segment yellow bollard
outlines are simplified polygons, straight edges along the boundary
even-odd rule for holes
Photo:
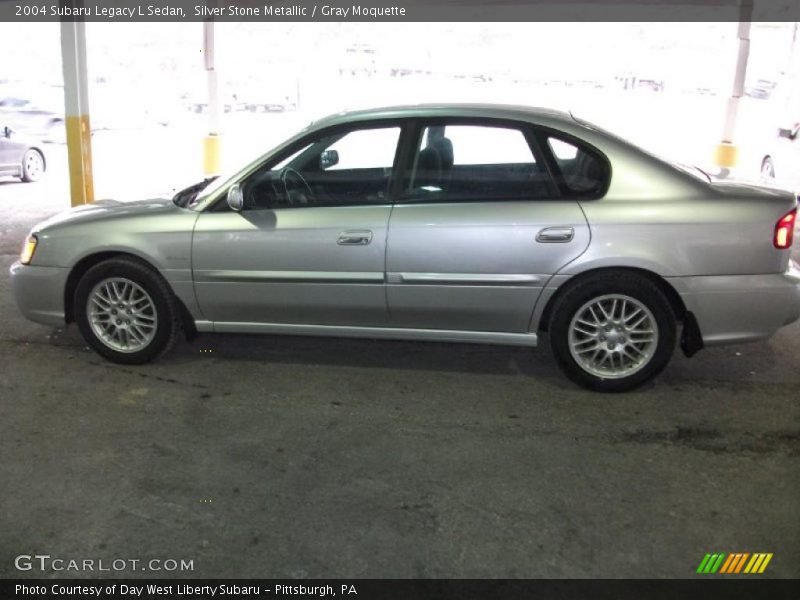
[[[204,138],[203,150],[204,149],[203,163],[204,167],[204,173],[207,177],[210,176],[218,175],[220,170],[220,137],[216,134],[210,134]]]
[[[722,142],[716,146],[714,153],[714,160],[716,165],[722,168],[731,168],[737,165],[738,159],[738,147],[728,142]]]

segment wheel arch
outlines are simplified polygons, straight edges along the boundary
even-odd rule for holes
[[[654,272],[643,268],[635,267],[601,267],[588,270],[574,275],[560,285],[547,301],[538,320],[537,331],[547,333],[553,308],[564,294],[574,286],[588,278],[604,273],[625,273],[638,275],[652,281],[664,294],[668,300],[678,321],[682,322],[688,313],[687,308],[680,295],[677,291],[666,279]]]
[[[72,267],[66,281],[64,289],[64,313],[66,322],[71,323],[75,321],[74,294],[80,280],[91,268],[100,263],[113,258],[125,258],[137,261],[161,277],[172,294],[179,309],[181,323],[187,338],[193,337],[197,332],[194,319],[183,301],[175,292],[169,282],[163,278],[156,267],[148,260],[134,253],[117,250],[96,252],[83,257]]]

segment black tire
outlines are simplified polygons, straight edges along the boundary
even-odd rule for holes
[[[174,343],[180,327],[179,312],[177,301],[165,280],[156,272],[146,264],[134,258],[121,257],[104,261],[89,269],[80,280],[75,291],[73,304],[75,319],[83,337],[90,346],[101,355],[110,360],[122,364],[143,364],[155,359],[167,352]],[[125,278],[137,284],[151,297],[157,317],[155,332],[151,341],[140,350],[133,352],[123,352],[113,349],[100,339],[90,325],[87,310],[89,296],[95,285],[108,278]]]
[[[558,364],[567,377],[577,384],[594,391],[605,392],[622,392],[631,390],[655,378],[669,362],[676,344],[676,317],[668,300],[657,284],[648,278],[634,273],[619,271],[606,271],[590,275],[567,284],[567,288],[557,298],[551,314],[548,331],[552,350]],[[608,295],[623,295],[638,301],[650,311],[657,327],[658,338],[651,356],[639,369],[630,375],[617,378],[604,378],[587,370],[576,361],[570,349],[569,332],[571,323],[577,312],[590,301]]]
[[[45,161],[42,153],[35,149],[30,149],[23,155],[22,166],[22,180],[25,182],[34,182],[38,181],[43,177],[45,170]]]

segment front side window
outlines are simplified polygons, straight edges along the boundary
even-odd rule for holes
[[[435,202],[534,199],[551,196],[548,175],[537,160],[522,130],[518,128],[463,124],[444,124],[424,127],[412,164],[406,187],[406,196],[409,200]]]
[[[243,187],[245,209],[256,209],[325,206],[345,206],[386,203],[389,184],[400,133],[400,126],[340,131],[324,134],[283,156],[277,162],[257,171],[244,182]]]

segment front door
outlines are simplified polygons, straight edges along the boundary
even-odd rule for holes
[[[404,192],[391,214],[387,254],[387,294],[393,326],[432,329],[526,333],[534,305],[549,277],[584,251],[590,240],[588,225],[577,200],[564,199],[552,175],[553,159],[548,171],[533,138],[524,125],[446,122],[421,127],[416,153],[408,166]]]
[[[0,173],[19,173],[22,162],[22,155],[25,147],[24,143],[14,140],[14,135],[12,132],[10,137],[6,137],[5,132],[5,126],[0,123]]]
[[[221,205],[199,215],[193,240],[193,268],[197,300],[206,319],[218,323],[228,323],[386,326],[387,320],[385,289],[385,243],[391,206],[388,194],[401,126],[361,127],[318,134],[302,141],[243,180],[244,208],[240,213]]]

